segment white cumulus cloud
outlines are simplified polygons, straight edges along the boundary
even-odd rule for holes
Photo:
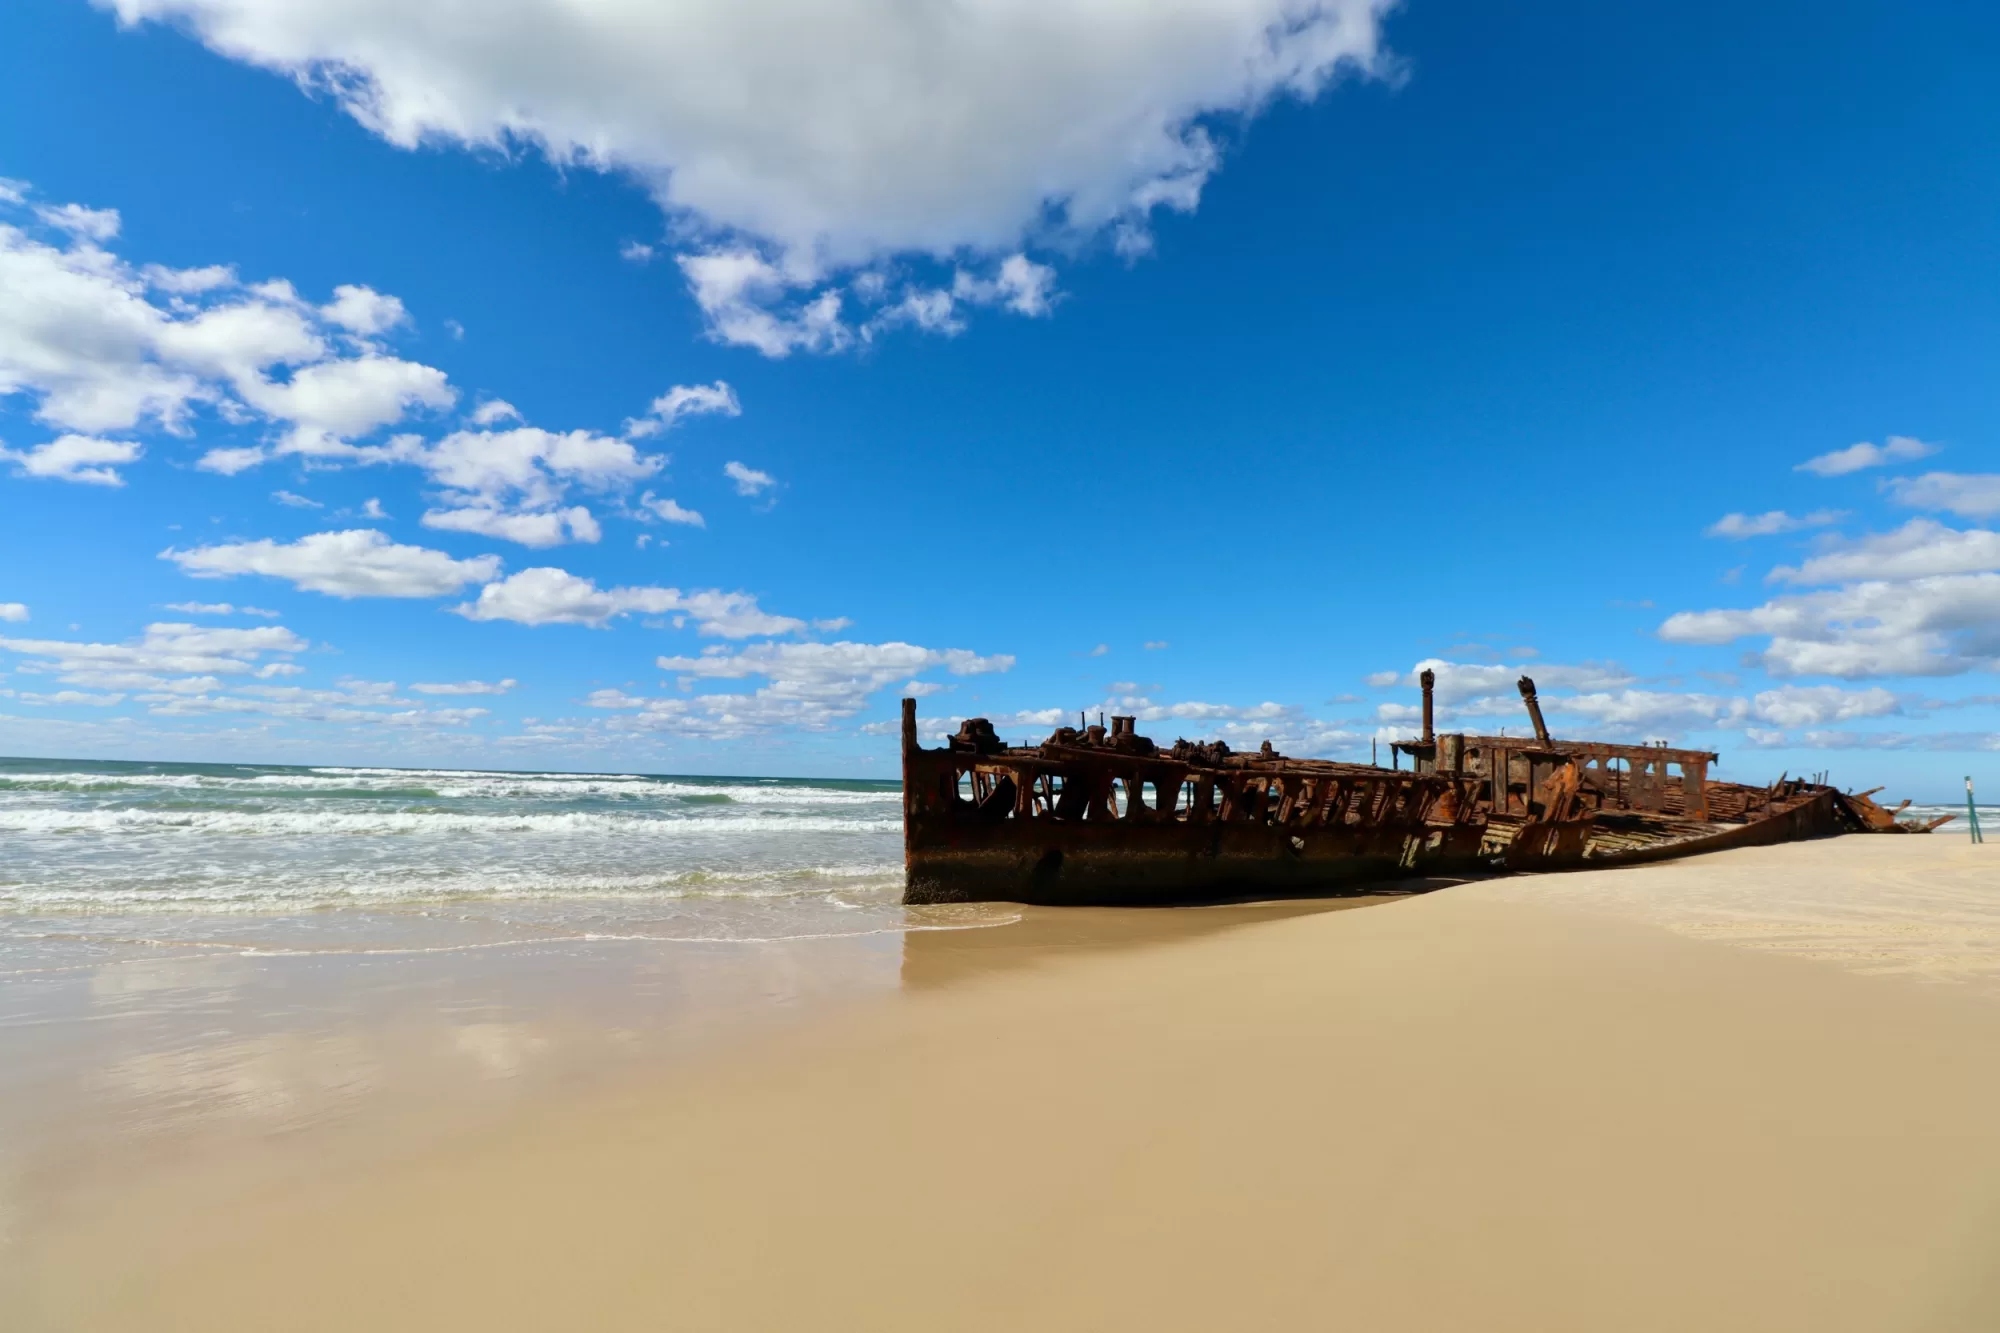
[[[1767,637],[1770,642],[1757,656],[1768,671],[1783,676],[1820,674],[1846,678],[1904,675],[1945,676],[2000,664],[2000,535],[1986,529],[1955,529],[1929,519],[1913,519],[1894,531],[1826,544],[1800,565],[1774,568],[1770,580],[1803,585],[1836,585],[1822,590],[1778,597],[1752,608],[1679,612],[1660,625],[1660,636],[1671,642],[1723,644],[1746,638]]]
[[[1435,697],[1440,703],[1451,704],[1491,696],[1514,699],[1514,707],[1520,706],[1516,683],[1523,674],[1533,677],[1539,689],[1604,690],[1626,687],[1633,682],[1633,675],[1615,663],[1554,664],[1518,665],[1463,663],[1429,657],[1417,663],[1407,672],[1381,672],[1369,674],[1366,682],[1377,689],[1398,686],[1411,690],[1419,689],[1421,672],[1431,669],[1435,676]]]
[[[797,618],[777,615],[763,611],[752,596],[739,592],[724,593],[718,590],[706,590],[686,594],[682,608],[686,617],[695,620],[699,633],[732,639],[798,633],[806,628],[806,622]],[[831,623],[845,624],[844,620],[837,622],[815,622],[821,626]]]
[[[364,125],[394,144],[537,145],[552,161],[628,172],[647,184],[665,211],[697,232],[737,239],[681,258],[716,336],[772,353],[846,345],[837,294],[811,289],[823,273],[864,268],[895,256],[1016,255],[1026,240],[1110,235],[1125,253],[1143,252],[1154,209],[1192,210],[1222,157],[1214,119],[1254,115],[1279,96],[1312,97],[1341,72],[1382,68],[1381,18],[1392,0],[1038,0],[946,6],[875,0],[829,5],[809,0],[490,0],[469,26],[455,0],[356,5],[348,0],[98,0],[125,20],[182,23],[213,49],[328,93]],[[1018,283],[1005,300],[1025,313],[1040,313],[1034,286]],[[770,274],[749,278],[744,256],[769,262]]]
[[[677,261],[715,340],[750,347],[769,357],[782,358],[797,350],[820,352],[840,350],[850,345],[855,335],[843,318],[842,293],[830,289],[811,295],[818,271],[809,267],[787,271],[752,249],[740,246],[683,255]]]
[[[1819,585],[1871,579],[1910,579],[1928,576],[2000,570],[2000,533],[1981,529],[1957,530],[1928,519],[1913,519],[1897,530],[1831,546],[1796,567],[1780,566],[1768,577],[1773,581]]]
[[[1806,686],[1788,685],[1757,693],[1750,701],[1750,711],[1759,720],[1780,727],[1819,726],[1832,722],[1895,715],[1903,711],[1896,695],[1880,687],[1852,690],[1830,685]]]
[[[422,522],[429,527],[481,533],[540,548],[570,541],[596,542],[602,529],[586,507],[563,504],[573,486],[601,494],[621,491],[659,472],[665,459],[640,453],[629,440],[581,430],[559,433],[522,425],[511,429],[456,431],[430,446],[411,439],[396,441],[396,458],[419,467],[444,490],[443,505],[424,514]]]
[[[228,476],[233,476],[263,463],[270,457],[263,448],[255,446],[238,447],[218,447],[207,450],[196,463],[198,469]]]
[[[1030,260],[1025,254],[1014,254],[1003,259],[992,278],[980,278],[964,270],[955,273],[952,294],[956,299],[977,304],[999,304],[1021,315],[1038,316],[1049,314],[1052,308],[1056,276],[1054,268]]]
[[[517,422],[523,420],[521,413],[511,403],[498,399],[492,399],[478,405],[469,415],[470,422],[477,426],[486,427],[509,422]]]
[[[83,437],[132,430],[145,424],[184,433],[196,408],[208,405],[233,422],[262,422],[272,429],[274,451],[320,455],[353,454],[352,441],[419,408],[448,406],[455,396],[438,369],[399,359],[370,338],[401,320],[401,302],[358,285],[341,286],[330,304],[314,308],[283,280],[242,285],[225,265],[186,270],[134,266],[103,247],[116,235],[115,212],[67,206],[36,210],[43,229],[0,220],[0,360],[0,395],[32,396],[38,420]],[[209,470],[236,472],[265,456],[236,445],[213,459]]]
[[[732,417],[741,415],[741,406],[733,390],[726,382],[718,380],[708,385],[676,385],[652,401],[646,416],[626,422],[627,438],[644,438],[671,428],[680,418],[697,415],[718,414]]]
[[[518,681],[509,678],[494,682],[471,680],[456,682],[424,682],[414,683],[409,686],[411,691],[428,695],[441,696],[503,695],[515,688]]]
[[[740,462],[731,460],[725,464],[724,473],[734,484],[738,494],[752,498],[775,484],[775,478],[765,472],[751,468]]]
[[[149,624],[139,639],[119,644],[0,637],[0,649],[43,661],[41,668],[59,673],[65,683],[104,688],[137,688],[145,676],[116,678],[112,673],[205,673],[219,675],[285,675],[283,662],[258,665],[265,655],[286,656],[306,651],[308,642],[285,627],[271,626],[248,629],[216,628],[180,623]]]
[[[474,504],[459,508],[426,510],[419,521],[432,529],[466,532],[511,541],[533,548],[545,548],[569,542],[596,543],[601,537],[601,527],[588,509],[582,506],[534,511],[510,510],[487,504]]]
[[[320,313],[325,320],[351,332],[366,337],[378,335],[406,321],[408,313],[399,298],[379,293],[368,287],[348,284],[335,287],[335,300],[322,307]]]
[[[1943,511],[1973,518],[1988,518],[2000,513],[2000,474],[1961,474],[1934,472],[1911,478],[1889,479],[1886,487],[1897,502],[1910,507]]]
[[[1879,687],[1853,690],[1831,685],[1784,685],[1748,697],[1665,690],[1629,689],[1546,696],[1541,701],[1557,733],[1591,737],[1661,738],[1701,729],[1746,729],[1758,722],[1779,727],[1809,726],[1896,714],[1902,711],[1897,695]],[[1574,718],[1577,726],[1563,725]],[[1521,709],[1517,697],[1512,708]]]
[[[50,693],[4,691],[9,695],[29,704],[37,706],[49,705],[110,707],[122,703],[126,697],[123,693],[100,694],[74,690],[63,690]]]
[[[196,578],[219,578],[253,574],[283,579],[302,589],[344,598],[371,596],[407,598],[442,596],[471,583],[494,579],[502,564],[497,556],[485,555],[460,560],[433,549],[395,543],[372,528],[316,533],[286,544],[269,539],[165,551],[160,554]]]
[[[699,512],[684,507],[671,498],[656,498],[651,491],[646,491],[640,498],[637,504],[642,516],[650,515],[663,521],[697,527],[706,527],[705,519]]]
[[[1643,741],[1677,737],[1689,731],[1740,730],[1755,736],[1760,726],[1795,727],[1894,715],[1903,711],[1900,698],[1884,688],[1850,689],[1833,685],[1782,685],[1750,695],[1708,693],[1613,684],[1617,674],[1589,669],[1543,667],[1534,672],[1540,702],[1553,733],[1562,738]],[[1477,681],[1494,691],[1440,702],[1439,721],[1449,729],[1488,731],[1499,725],[1524,735],[1529,721],[1510,668],[1496,668],[1486,675],[1460,675],[1459,686]],[[1413,733],[1422,711],[1414,702],[1396,702],[1377,707],[1379,719],[1401,725],[1393,730],[1398,737]]]
[[[291,424],[279,451],[312,456],[363,457],[350,442],[399,421],[418,408],[444,409],[457,399],[442,370],[371,351],[355,357],[325,361],[297,368],[284,383],[252,377],[235,385],[243,400],[269,417]]]
[[[1839,476],[1896,462],[1916,459],[1935,453],[1937,447],[1912,437],[1889,436],[1881,446],[1866,441],[1816,456],[1798,465],[1795,470],[1806,471],[1825,477]]]
[[[930,669],[960,676],[1005,672],[1014,664],[1011,655],[982,655],[963,649],[936,650],[906,643],[764,643],[735,650],[717,647],[697,656],[662,656],[656,663],[663,670],[679,673],[690,686],[700,681],[762,678],[766,683],[750,693],[730,692],[659,698],[628,695],[620,691],[600,691],[586,701],[594,708],[636,711],[628,729],[724,738],[780,727],[822,730],[859,712],[876,692]]]
[[[76,434],[66,434],[25,451],[15,451],[0,447],[0,458],[12,463],[19,474],[30,477],[109,486],[122,486],[125,480],[116,468],[137,460],[143,452],[141,444]]]
[[[693,619],[701,633],[730,638],[792,633],[806,628],[803,620],[763,612],[750,594],[710,590],[682,593],[679,589],[651,586],[599,588],[594,581],[551,566],[524,570],[482,588],[477,600],[452,608],[469,619],[481,621],[510,621],[527,625],[578,624],[601,629],[617,618],[633,614],[674,615],[678,624]]]
[[[73,203],[56,206],[43,206],[36,209],[36,215],[44,224],[86,240],[104,242],[113,239],[121,228],[121,216],[116,209],[94,209]]]
[[[164,609],[190,615],[229,615],[240,614],[263,618],[277,618],[279,612],[251,606],[237,606],[227,602],[207,603],[189,601],[167,604]]]
[[[1868,580],[1829,590],[1775,598],[1757,607],[1676,613],[1662,624],[1658,633],[1670,643],[1723,644],[1750,637],[1768,637],[1768,646],[1757,656],[1766,670],[1780,676],[1825,675],[1849,679],[1901,675],[1948,675],[2000,665],[2000,573],[1976,573],[1919,578],[1903,582]]]

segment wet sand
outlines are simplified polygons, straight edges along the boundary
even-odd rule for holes
[[[1634,870],[1473,884],[1351,911],[1026,914],[1018,926],[906,936],[900,986],[661,1065],[537,1091],[444,1135],[395,1136],[363,1117],[332,1130],[201,1143],[83,1191],[10,1244],[9,1328],[80,1330],[1166,1328],[1964,1330],[2000,1328],[2000,983],[2000,862],[1952,838],[1847,838]]]

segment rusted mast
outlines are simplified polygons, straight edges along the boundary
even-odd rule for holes
[[[1518,680],[1518,688],[1528,711],[1537,740],[1545,746],[1549,744],[1551,739],[1539,706],[1535,685],[1532,679],[1525,675]],[[1428,713],[1428,691],[1426,701]]]
[[[1435,743],[1434,722],[1434,696],[1435,672],[1427,668],[1419,676],[1422,693],[1422,743],[1428,746]]]

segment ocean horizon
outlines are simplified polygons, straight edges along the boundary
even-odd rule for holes
[[[0,876],[0,912],[11,914],[266,915],[482,902],[511,904],[494,922],[516,916],[542,930],[565,924],[596,931],[637,910],[669,903],[710,903],[689,918],[702,937],[730,938],[770,916],[755,906],[785,903],[795,925],[894,905],[900,889],[900,800],[896,783],[871,780],[475,769],[0,758],[0,832],[11,846]]]

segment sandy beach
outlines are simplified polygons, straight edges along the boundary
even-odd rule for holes
[[[88,1186],[9,1240],[8,1327],[39,1330],[875,1329],[1964,1330],[2000,1328],[2000,1062],[2000,862],[1943,834],[1932,838],[1846,838],[1638,869],[1470,884],[1347,910],[1028,913],[1011,926],[905,935],[900,985],[661,1064],[542,1089],[444,1133],[402,1134],[365,1116],[329,1130],[209,1138]]]

